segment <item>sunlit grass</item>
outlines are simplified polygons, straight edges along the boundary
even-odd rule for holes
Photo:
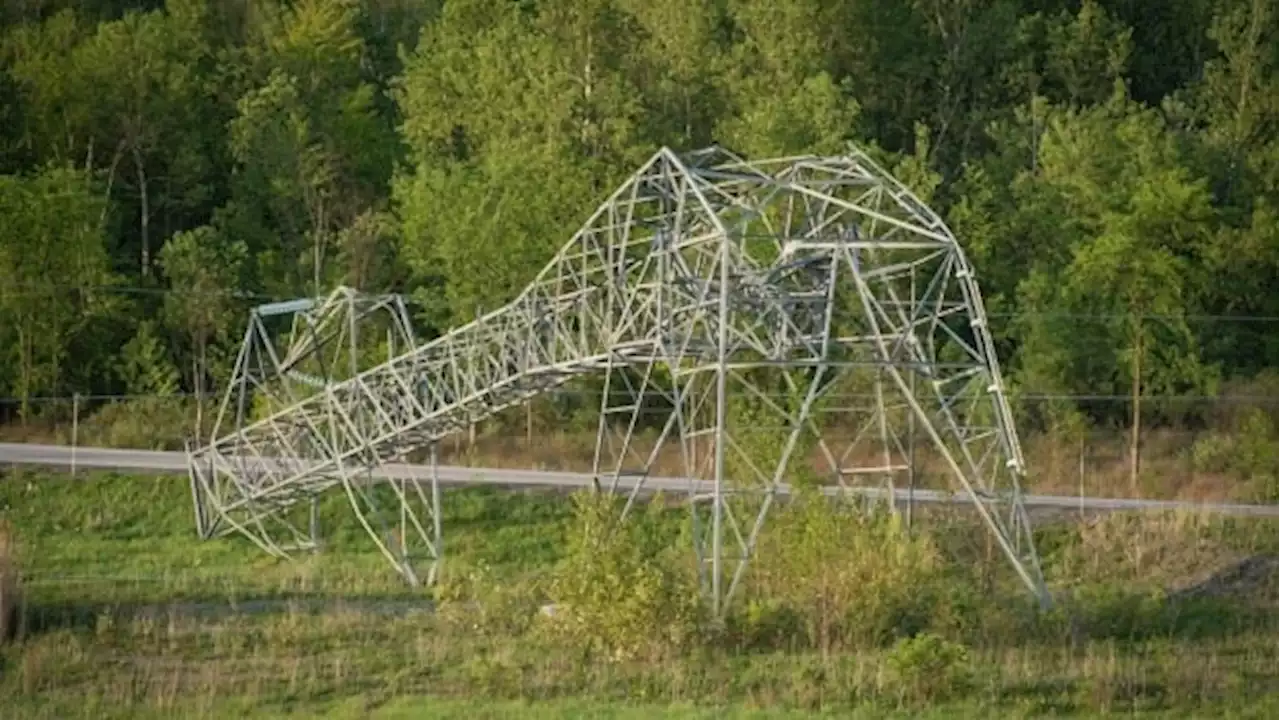
[[[1028,613],[1006,566],[985,559],[982,537],[962,513],[925,515],[916,531],[930,533],[941,552],[931,606],[949,615],[927,619],[935,630],[967,649],[967,682],[944,698],[913,699],[891,672],[892,643],[855,639],[824,654],[795,633],[761,644],[742,634],[750,627],[786,631],[781,615],[747,615],[768,584],[756,581],[736,621],[691,647],[655,659],[592,659],[543,630],[538,584],[564,557],[573,508],[562,495],[476,489],[446,492],[446,580],[456,592],[447,612],[434,612],[429,591],[406,588],[353,521],[341,495],[322,503],[325,552],[286,562],[270,558],[241,538],[196,539],[185,478],[88,474],[78,479],[27,472],[0,477],[0,513],[13,527],[24,582],[23,637],[0,652],[0,692],[9,715],[37,717],[220,717],[248,713],[392,717],[789,717],[819,708],[839,717],[1006,717],[1119,712],[1172,717],[1275,716],[1277,705],[1275,577],[1241,596],[1173,602],[1169,594],[1243,557],[1276,554],[1276,522],[1186,515],[1108,516],[1083,524],[1072,521],[1042,526],[1039,542],[1050,581],[1062,601],[1050,615]],[[683,510],[657,514],[675,545]],[[778,578],[786,558],[774,552],[768,577]]]

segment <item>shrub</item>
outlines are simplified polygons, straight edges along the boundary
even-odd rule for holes
[[[1263,410],[1252,408],[1243,413],[1233,428],[1221,433],[1214,433],[1198,440],[1191,448],[1192,461],[1197,471],[1224,474],[1244,484],[1251,499],[1261,502],[1274,502],[1277,498],[1277,470],[1276,459],[1278,446],[1275,419]]]
[[[899,701],[906,704],[919,704],[939,701],[963,692],[969,685],[972,679],[972,670],[967,649],[962,645],[952,642],[932,633],[926,633],[910,638],[901,639],[892,648],[887,657],[889,680],[899,697]]]
[[[787,648],[794,643],[797,638],[805,638],[805,618],[793,608],[770,598],[751,598],[744,603],[744,607],[730,617],[734,634],[743,648]]]
[[[611,495],[580,493],[574,496],[574,515],[568,536],[569,553],[553,574],[548,594],[554,606],[546,624],[554,637],[588,653],[620,660],[642,657],[653,658],[686,649],[699,631],[701,606],[697,586],[690,574],[665,555],[657,533],[646,532],[646,525],[655,522],[658,503],[651,505],[654,512],[619,525],[616,521],[617,505]]]
[[[1144,590],[1125,584],[1100,584],[1081,587],[1067,599],[1071,610],[1081,629],[1090,637],[1120,638],[1135,641],[1163,631],[1164,627],[1166,603],[1165,593],[1158,589],[1148,588]]]
[[[911,634],[927,626],[933,613],[933,576],[940,567],[940,553],[927,535],[906,533],[898,515],[864,513],[848,506],[838,506],[817,493],[797,496],[790,506],[776,514],[761,539],[753,570],[756,595],[774,600],[800,614],[808,642],[826,654],[844,645],[883,643],[895,636]]]
[[[194,406],[180,398],[168,397],[146,397],[105,405],[93,415],[81,421],[77,443],[84,446],[160,450],[181,450],[185,439],[194,431]],[[68,435],[61,440],[69,444],[70,439]]]

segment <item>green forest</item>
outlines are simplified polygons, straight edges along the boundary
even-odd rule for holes
[[[1272,0],[849,0],[257,0],[10,0],[0,12],[0,394],[22,400],[88,394],[208,394],[228,375],[251,304],[326,292],[337,284],[411,294],[429,336],[511,300],[609,192],[661,145],[684,151],[718,143],[748,157],[841,152],[850,141],[868,149],[947,220],[977,268],[1013,392],[1064,397],[1208,397],[1274,380],[1277,352],[1277,11]],[[1129,410],[1080,399],[1065,408],[1123,424]]]

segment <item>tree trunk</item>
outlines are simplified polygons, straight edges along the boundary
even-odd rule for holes
[[[591,106],[593,85],[592,69],[592,37],[589,31],[586,37],[586,60],[584,66],[583,84],[584,88],[583,96],[585,109],[585,114],[581,128],[581,138],[584,148],[588,148],[588,154],[594,156],[595,152],[591,145],[591,116],[592,110]]]
[[[123,154],[124,145],[123,142],[117,145],[108,169],[108,176],[104,194],[104,201],[100,215],[99,222],[104,223],[110,204],[110,198],[116,172],[118,166]]]
[[[1138,479],[1140,467],[1141,409],[1141,384],[1143,341],[1143,330],[1140,316],[1135,323],[1135,333],[1132,366],[1131,395],[1131,425],[1129,469],[1131,493],[1135,498],[1138,494]]]
[[[131,149],[139,184],[140,198],[140,231],[141,251],[140,255],[141,267],[141,274],[144,279],[149,277],[150,258],[149,235],[149,199],[147,187],[147,178],[141,155],[135,144]]]
[[[20,373],[19,377],[20,391],[20,407],[19,412],[22,425],[25,427],[29,418],[33,368],[34,364],[31,334],[25,323],[18,328],[18,340],[20,360]]]
[[[322,241],[320,232],[317,228],[313,234],[313,295],[318,298],[321,293],[321,266],[322,262],[321,251]]]
[[[202,438],[203,429],[202,425],[203,417],[204,391],[204,382],[207,365],[207,343],[203,334],[196,339],[197,351],[193,360],[194,367],[193,380],[193,388],[195,392],[197,405],[196,412],[196,438]]]

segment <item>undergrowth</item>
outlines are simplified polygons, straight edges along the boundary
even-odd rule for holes
[[[901,635],[909,635],[941,618],[936,578],[941,570],[942,559],[934,538],[926,534],[909,535],[897,515],[869,514],[849,505],[836,505],[817,493],[801,495],[777,514],[763,534],[745,615],[737,617],[744,645],[767,646],[771,640],[799,635],[807,646],[826,654],[865,645],[880,645]]]
[[[692,647],[705,621],[695,574],[673,554],[674,546],[662,544],[660,536],[647,531],[660,522],[660,503],[651,504],[648,515],[628,524],[615,523],[620,504],[609,495],[583,493],[573,496],[574,513],[565,556],[551,574],[547,595],[553,605],[544,624],[549,636],[586,655],[602,657],[614,662],[642,659],[654,661]]]
[[[233,538],[198,543],[189,529],[186,487],[177,479],[90,475],[75,481],[27,473],[0,479],[0,515],[13,524],[31,591],[21,638],[0,652],[0,690],[19,716],[221,715],[231,700],[253,707],[302,708],[343,698],[359,698],[368,710],[397,697],[427,695],[467,702],[560,701],[814,710],[872,716],[942,707],[966,717],[1131,711],[1176,715],[1275,714],[1276,592],[1273,572],[1228,593],[1183,592],[1212,583],[1224,565],[1277,554],[1275,521],[1171,514],[1106,516],[1090,522],[1041,523],[1038,540],[1056,601],[1052,611],[1038,612],[999,555],[990,553],[977,524],[959,512],[921,514],[911,529],[892,516],[804,495],[775,508],[759,539],[759,553],[723,623],[715,620],[699,600],[700,575],[688,549],[688,511],[657,498],[617,525],[618,504],[607,496],[451,491],[446,496],[447,553],[442,580],[429,599],[399,584],[335,502],[321,504],[328,551],[287,564],[263,556]],[[128,572],[153,576],[152,585],[111,583],[108,578]],[[72,583],[75,573],[99,576]]]

